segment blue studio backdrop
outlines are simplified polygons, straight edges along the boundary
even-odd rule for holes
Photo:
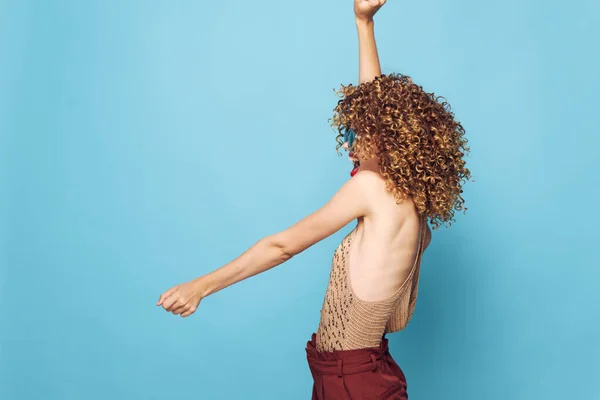
[[[313,2],[268,0],[264,2],[1,0],[0,13],[0,400],[206,399],[309,399],[312,383],[303,348],[318,322],[333,251],[350,225],[281,266],[208,297],[194,316],[182,320],[154,306],[159,294],[170,287],[210,271],[232,260],[262,237],[284,229],[323,205],[348,177],[351,162],[335,153],[334,134],[327,121],[337,100],[333,88],[358,81],[357,42],[351,0]],[[406,73],[427,90],[446,97],[466,129],[472,153],[467,160],[475,182],[466,185],[467,215],[458,214],[453,227],[436,231],[423,261],[417,310],[406,330],[390,336],[392,353],[407,375],[409,398],[470,400],[599,399],[600,351],[599,271],[595,251],[598,239],[598,120],[600,5],[594,1],[389,1],[376,16],[376,32],[383,73]]]

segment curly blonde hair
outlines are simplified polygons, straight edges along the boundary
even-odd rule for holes
[[[462,194],[462,185],[471,178],[463,157],[469,152],[464,127],[456,121],[449,105],[443,97],[426,92],[408,76],[393,73],[388,75],[380,75],[373,80],[354,86],[350,84],[335,91],[341,98],[334,109],[334,114],[330,121],[332,128],[337,129],[337,152],[343,143],[344,131],[353,130],[357,136],[351,150],[364,159],[378,156],[380,171],[387,182],[386,188],[393,193],[398,203],[411,197],[419,213],[428,217],[435,230],[441,225],[452,225],[455,211],[466,211]]]

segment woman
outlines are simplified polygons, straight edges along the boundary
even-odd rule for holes
[[[428,219],[436,229],[441,224],[451,224],[455,210],[464,210],[461,186],[470,176],[462,158],[468,150],[462,126],[454,120],[447,103],[426,92],[404,75],[381,75],[374,34],[373,17],[386,0],[355,0],[354,8],[359,39],[359,86],[341,86],[341,99],[334,110],[332,125],[338,129],[337,143],[349,151],[354,164],[351,177],[323,207],[284,231],[263,238],[236,259],[211,273],[174,287],[161,295],[157,304],[173,314],[186,317],[194,313],[203,298],[224,288],[283,263],[356,219],[357,225],[341,242],[334,254],[330,278],[318,328],[306,347],[308,362],[314,378],[312,399],[407,399],[405,376],[388,352],[385,334],[404,329],[415,308],[421,256],[431,240],[431,231],[427,225]]]

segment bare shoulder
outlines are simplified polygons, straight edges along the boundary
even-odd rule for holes
[[[398,202],[393,192],[388,189],[388,185],[386,179],[380,173],[368,170],[360,171],[351,179],[358,179],[356,187],[360,190],[373,213],[381,216],[385,216],[385,219],[395,221],[399,224],[409,216],[414,214],[414,206],[411,199],[407,199],[406,201]]]
[[[373,214],[379,216],[378,220],[385,221],[385,226],[392,227],[392,231],[403,232],[403,236],[410,237],[419,231],[419,217],[412,200],[410,197],[403,201],[397,202],[395,197],[391,192],[387,190],[385,178],[381,175],[375,172],[366,170],[358,172],[353,179],[358,178],[356,186],[364,195],[373,210]],[[425,243],[424,243],[426,249],[432,240],[432,230],[426,222]]]
[[[357,173],[351,179],[356,181],[357,186],[368,198],[372,198],[376,196],[386,195],[386,189],[385,191],[386,183],[384,177],[377,173],[369,170],[364,170]]]
[[[385,184],[384,178],[378,173],[373,171],[367,170],[362,170],[354,174],[356,175],[352,178],[364,184],[370,185]]]

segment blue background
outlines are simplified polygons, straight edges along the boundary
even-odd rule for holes
[[[304,356],[304,344],[317,325],[333,251],[350,226],[279,267],[207,298],[193,317],[182,320],[154,306],[161,291],[210,271],[233,259],[263,236],[286,228],[325,203],[348,177],[351,162],[335,153],[334,135],[327,122],[337,99],[332,89],[358,80],[357,43],[351,2],[249,1],[49,1],[1,0],[0,5],[0,236],[0,399],[308,399],[312,383]],[[476,182],[466,185],[467,215],[458,215],[454,227],[437,231],[424,258],[417,311],[406,330],[391,336],[392,353],[407,375],[410,399],[600,399],[600,342],[599,273],[595,250],[598,240],[598,119],[600,7],[595,1],[411,1],[389,1],[375,18],[383,73],[401,72],[450,101],[458,118],[465,126],[472,151],[467,163]]]

